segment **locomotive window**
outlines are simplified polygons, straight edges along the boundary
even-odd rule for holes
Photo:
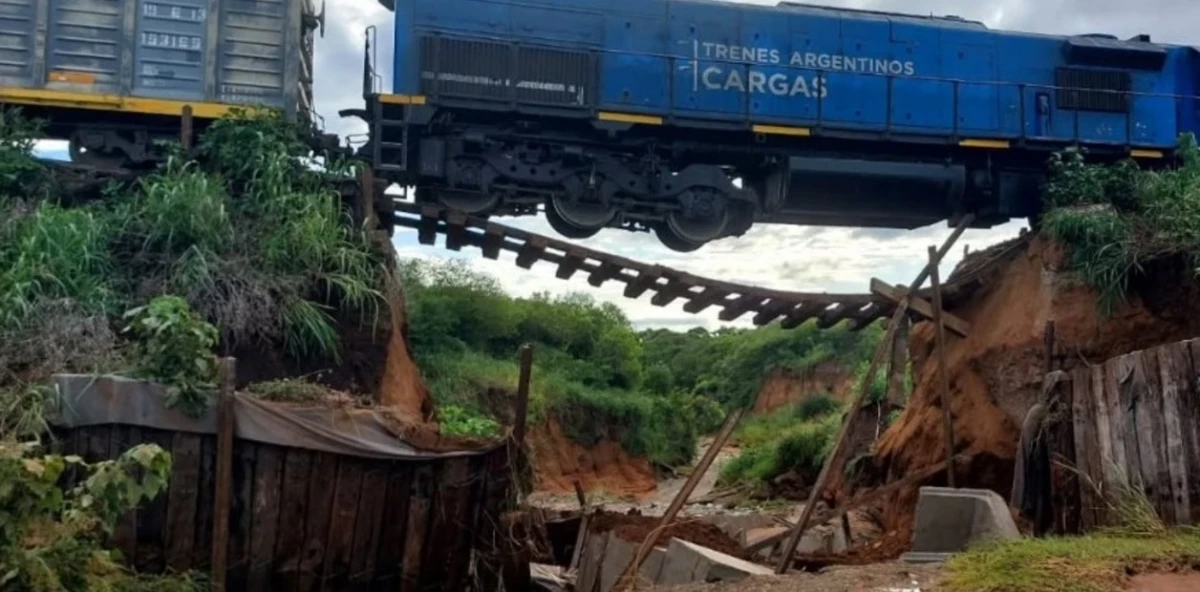
[[[1130,93],[1132,86],[1131,75],[1127,72],[1102,71],[1073,68],[1058,68],[1056,72],[1056,100],[1059,108],[1092,111],[1125,113],[1130,111],[1131,105]]]

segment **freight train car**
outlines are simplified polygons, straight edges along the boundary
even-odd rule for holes
[[[0,104],[21,106],[27,114],[45,121],[51,138],[68,140],[73,160],[99,165],[134,165],[155,160],[151,144],[159,138],[178,138],[185,106],[191,106],[196,132],[237,105],[263,105],[279,108],[299,123],[313,126],[313,48],[315,31],[324,27],[324,6],[318,15],[311,0],[3,0],[0,4]]]
[[[1100,158],[1169,159],[1180,133],[1197,130],[1200,113],[1196,85],[1200,67],[1197,49],[1156,44],[1145,35],[1125,40],[1106,35],[1054,36],[995,30],[968,20],[829,8],[790,2],[770,6],[700,0],[380,0],[394,11],[395,29],[391,92],[376,92],[370,51],[366,60],[366,108],[354,113],[370,122],[373,166],[390,180],[418,188],[418,197],[481,216],[545,214],[559,234],[586,238],[607,227],[654,231],[667,247],[688,251],[721,237],[742,235],[754,222],[913,228],[973,213],[980,228],[1038,214],[1047,156],[1075,145]]]

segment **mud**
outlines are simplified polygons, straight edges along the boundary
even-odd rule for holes
[[[742,550],[740,545],[723,532],[719,527],[709,523],[684,519],[676,522],[660,532],[655,539],[656,546],[666,546],[673,537],[703,546],[742,559],[751,560]],[[622,539],[631,542],[640,543],[650,537],[658,524],[659,518],[634,514],[620,514],[608,512],[598,512],[592,519],[591,531],[596,533],[611,532]]]
[[[591,447],[585,447],[571,440],[556,419],[551,418],[543,423],[533,426],[527,438],[534,470],[535,489],[540,492],[564,494],[574,492],[574,481],[579,480],[587,492],[599,492],[620,496],[642,496],[653,492],[656,487],[656,475],[648,459],[636,457],[625,451],[619,442],[604,440]]]
[[[1180,266],[1167,260],[1147,267],[1148,276],[1133,283],[1137,293],[1155,294],[1152,299],[1137,295],[1106,318],[1100,313],[1094,293],[1065,273],[1063,252],[1042,238],[1036,237],[993,268],[980,291],[950,311],[971,323],[970,335],[964,339],[950,335],[947,353],[956,453],[970,455],[971,461],[955,467],[959,487],[989,488],[1008,498],[1021,420],[1035,400],[1047,368],[1044,339],[1047,325],[1053,322],[1056,340],[1051,366],[1065,370],[1157,344],[1200,336],[1200,315],[1179,312],[1196,310],[1200,292],[1190,274],[1180,272]],[[872,469],[879,481],[891,481],[945,459],[939,379],[934,354],[935,336],[931,322],[915,325],[911,343],[915,387],[907,408],[878,442]],[[884,517],[885,528],[901,531],[910,528],[918,490],[916,485],[891,499]],[[944,473],[925,485],[944,485]]]
[[[765,413],[800,402],[822,393],[828,393],[841,402],[851,395],[854,384],[849,370],[838,364],[824,363],[804,372],[794,372],[781,369],[773,370],[764,378],[753,409],[753,413]]]

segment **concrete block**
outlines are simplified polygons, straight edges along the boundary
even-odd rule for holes
[[[667,548],[666,557],[657,583],[663,586],[685,584],[693,582],[714,582],[737,581],[754,576],[765,576],[774,574],[772,569],[752,563],[704,547],[673,538]]]
[[[624,570],[633,559],[638,547],[639,543],[630,542],[620,538],[614,533],[610,533],[605,551],[602,565],[600,569],[599,585],[598,592],[608,592],[614,588]]]
[[[639,571],[639,579],[638,583],[640,587],[648,587],[657,583],[666,558],[666,549],[656,547],[650,552]]]
[[[742,548],[748,551],[753,552],[766,548],[772,547],[785,540],[790,530],[789,528],[780,526],[757,528],[745,531],[740,540]]]
[[[903,558],[907,561],[918,562],[938,561],[952,554],[960,552],[977,543],[989,540],[1007,540],[1019,538],[1020,534],[1006,503],[998,494],[990,490],[968,489],[953,489],[937,487],[921,487],[916,513],[911,553]]]

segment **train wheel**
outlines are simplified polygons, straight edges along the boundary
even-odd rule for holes
[[[447,208],[460,211],[467,214],[485,215],[495,208],[500,203],[500,195],[488,192],[462,191],[447,190],[437,192],[437,201]]]
[[[548,200],[545,210],[547,221],[553,230],[562,236],[569,239],[586,239],[595,236],[604,227],[589,228],[585,228],[578,226],[563,218],[558,208],[554,207]]]
[[[680,196],[684,207],[682,211],[675,211],[667,214],[664,231],[673,235],[682,242],[701,245],[710,241],[724,236],[732,218],[732,214],[727,198],[717,192],[697,189]]]
[[[691,242],[681,237],[672,230],[666,222],[660,222],[652,226],[656,236],[661,243],[669,249],[678,252],[693,252],[701,248],[704,243],[699,243]]]

